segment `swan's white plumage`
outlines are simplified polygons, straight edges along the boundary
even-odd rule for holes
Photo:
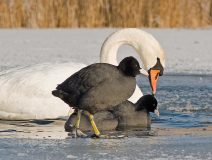
[[[44,64],[12,69],[1,73],[0,78],[0,87],[1,85],[0,94],[0,119],[33,119],[52,118],[56,118],[62,116],[68,115],[69,107],[59,99],[52,96],[51,91],[60,83],[64,81],[69,76],[85,66],[84,64],[76,63],[57,63],[53,64],[48,63]]]
[[[32,119],[55,118],[68,115],[68,111],[71,109],[66,104],[59,99],[52,96],[51,92],[57,85],[65,80],[65,79],[85,66],[84,64],[76,63],[58,63],[56,64],[42,64],[13,69],[5,71],[0,73],[0,119]],[[108,63],[112,64],[117,65],[117,53],[118,49],[121,45],[126,44],[130,45],[135,48],[140,57],[143,64],[145,71],[155,65],[157,56],[159,57],[163,66],[165,65],[164,53],[159,44],[151,35],[141,30],[137,29],[124,29],[114,33],[107,38],[102,47],[100,57],[100,62],[104,63]],[[129,100],[135,103],[142,95],[142,93],[138,86],[136,86],[135,92]]]

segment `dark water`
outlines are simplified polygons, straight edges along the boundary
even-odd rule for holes
[[[189,75],[185,76],[175,75],[171,75],[169,76],[165,76],[159,77],[159,79],[156,97],[158,101],[158,105],[160,109],[161,116],[159,118],[152,114],[153,125],[164,125],[167,127],[200,127],[210,125],[212,124],[212,76]],[[151,92],[147,78],[138,77],[138,82],[144,94],[147,94]]]

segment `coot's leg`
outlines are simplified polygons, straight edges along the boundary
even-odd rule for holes
[[[97,127],[94,120],[94,116],[92,114],[88,113],[88,114],[90,121],[91,124],[93,129],[96,136],[99,136],[100,134],[100,132]]]
[[[81,111],[77,109],[75,109],[74,113],[71,115],[70,116],[68,120],[66,122],[64,126],[65,130],[65,131],[70,132],[69,135],[75,138],[80,137],[84,138],[88,136],[85,134],[79,129],[81,116]],[[75,124],[73,124],[71,123],[73,119],[72,118],[73,114],[77,114],[77,118],[76,119]]]
[[[79,110],[77,112],[77,118],[75,126],[76,130],[76,137],[87,137],[87,135],[80,130],[79,127],[80,125],[81,113],[83,111]]]
[[[87,115],[89,117],[92,128],[93,128],[94,134],[92,137],[97,138],[106,138],[109,136],[105,135],[101,135],[101,134],[96,125],[94,120],[94,116],[87,111],[83,111],[85,115]]]

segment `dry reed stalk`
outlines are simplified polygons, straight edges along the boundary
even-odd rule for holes
[[[18,27],[37,28],[60,27],[136,27],[193,27],[191,28],[210,26],[212,25],[212,0],[0,0],[0,27],[9,28]]]
[[[79,26],[79,22],[77,16],[78,18],[78,14],[77,12],[79,8],[78,9],[78,4],[77,0],[69,0],[67,3],[68,7],[67,20],[68,24],[67,25],[68,27],[72,27],[77,28]]]
[[[0,26],[5,28],[9,28],[11,27],[10,18],[9,3],[7,0],[0,0]]]

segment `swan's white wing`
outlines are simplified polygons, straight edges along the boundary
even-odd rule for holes
[[[57,118],[61,116],[67,116],[70,109],[68,106],[59,99],[52,96],[51,91],[55,89],[57,85],[63,81],[68,77],[85,66],[84,64],[76,63],[63,63],[61,64],[42,64],[20,68],[16,68],[9,71],[4,72],[0,73],[0,119],[30,119],[53,118]]]
[[[143,95],[143,94],[138,86],[137,84],[135,90],[133,94],[128,100],[134,103],[136,103]]]

